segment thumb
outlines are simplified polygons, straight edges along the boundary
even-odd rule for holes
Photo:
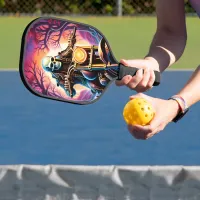
[[[144,126],[140,125],[134,125],[133,130],[145,133],[146,134],[151,134],[155,132],[156,132],[159,127],[161,123],[160,117],[159,119],[157,116],[155,116],[149,125]]]
[[[149,128],[150,128],[152,132],[160,126],[161,122],[161,118],[157,115],[156,114],[150,123]]]
[[[145,68],[145,65],[144,60],[140,59],[130,60],[126,60],[122,59],[121,61],[120,59],[120,63],[121,63],[126,66],[139,68],[143,68],[141,69]]]
[[[136,124],[133,128],[135,131],[142,132],[145,134],[155,134],[153,133],[157,132],[158,129],[160,125],[160,121],[159,118],[154,118],[150,124],[145,126],[137,125]]]

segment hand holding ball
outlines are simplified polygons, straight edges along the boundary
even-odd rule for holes
[[[127,124],[132,125],[140,125],[144,126],[149,124],[153,118],[155,114],[155,111],[153,107],[146,99],[142,98],[135,98],[131,100],[125,105],[123,112],[123,114],[124,120],[125,120]]]

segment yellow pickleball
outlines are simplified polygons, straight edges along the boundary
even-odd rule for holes
[[[124,108],[123,113],[124,120],[125,120],[127,124],[132,125],[140,125],[144,126],[149,124],[153,118],[155,114],[155,111],[152,105],[146,99],[142,98],[136,98],[132,100],[131,100],[126,104]]]

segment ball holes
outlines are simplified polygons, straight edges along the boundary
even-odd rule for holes
[[[145,117],[148,117],[147,113],[146,115],[145,113]]]
[[[142,111],[144,111],[144,108],[141,108]]]

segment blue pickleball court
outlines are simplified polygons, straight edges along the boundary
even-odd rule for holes
[[[195,104],[183,120],[176,124],[172,123],[162,132],[148,141],[143,141],[135,140],[128,132],[124,121],[122,117],[122,111],[124,106],[130,95],[135,93],[128,89],[116,87],[114,83],[105,93],[101,99],[94,104],[86,106],[80,106],[39,98],[30,93],[23,85],[17,71],[0,71],[0,89],[1,93],[0,106],[1,115],[0,126],[0,164],[39,164],[43,165],[48,164],[83,165],[200,165],[200,133],[199,128],[200,108],[200,104]],[[192,71],[168,71],[163,74],[162,79],[162,84],[148,93],[154,97],[167,98],[176,93],[186,82],[192,73]]]

